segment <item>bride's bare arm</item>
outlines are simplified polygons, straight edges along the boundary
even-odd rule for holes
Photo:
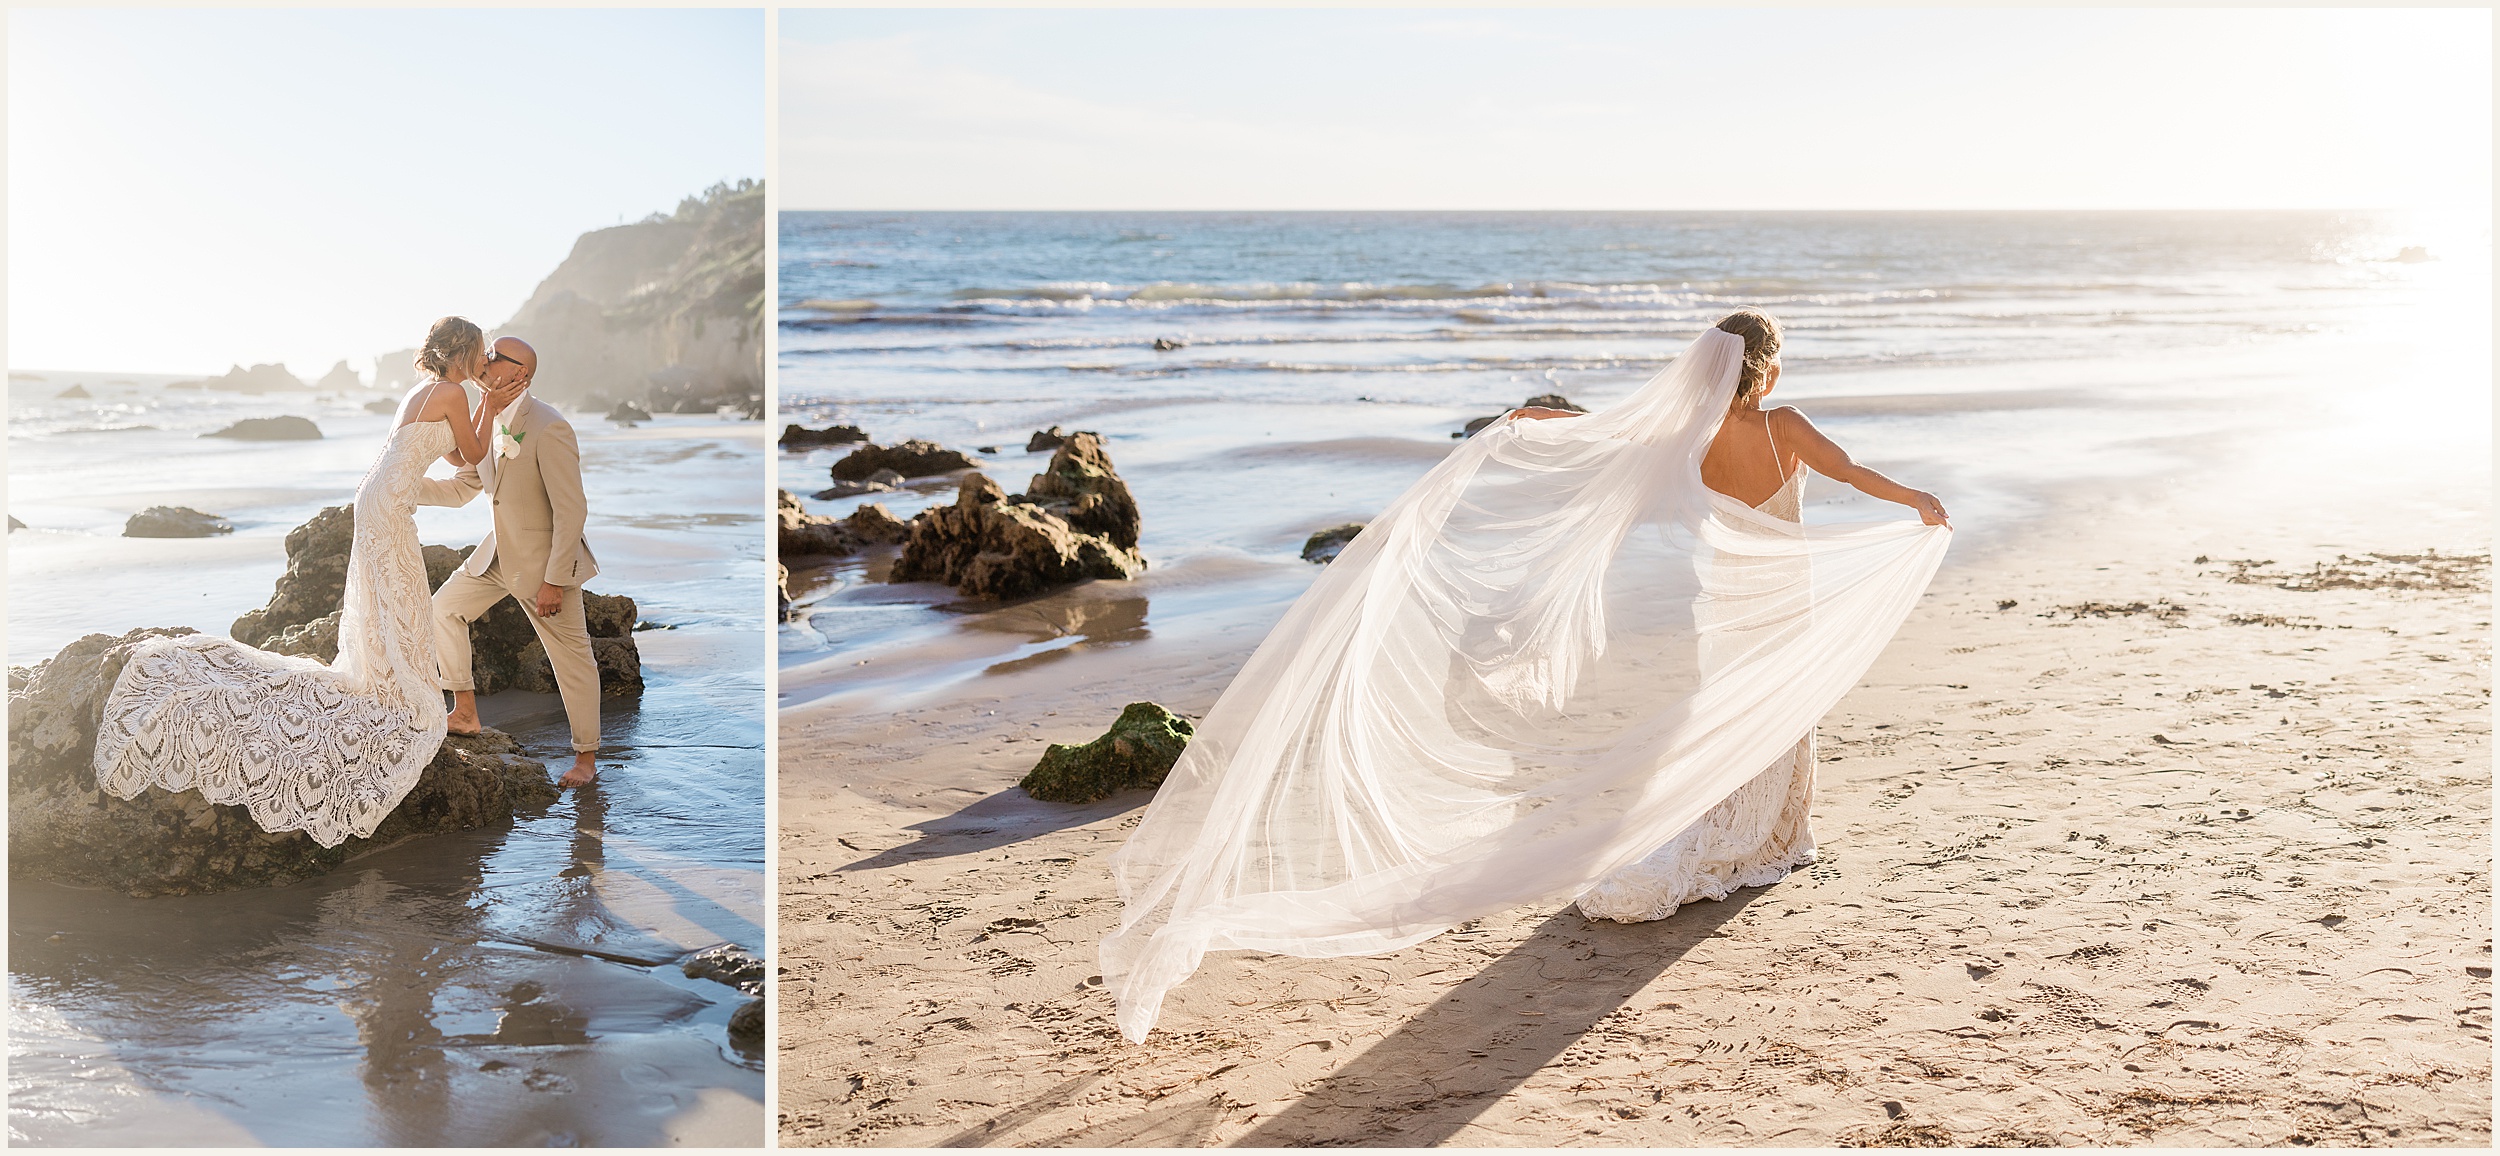
[[[432,386],[420,405],[416,421],[442,420],[448,422],[454,436],[455,448],[443,457],[456,466],[470,466],[483,458],[482,443],[470,414],[465,390],[456,383],[439,382]]]
[[[1768,415],[1777,425],[1773,432],[1779,444],[1794,449],[1799,459],[1819,474],[1848,484],[1873,497],[1901,504],[1917,510],[1926,525],[1950,525],[1944,508],[1934,494],[1905,486],[1866,466],[1854,462],[1848,452],[1816,429],[1803,413],[1793,407],[1779,407]]]

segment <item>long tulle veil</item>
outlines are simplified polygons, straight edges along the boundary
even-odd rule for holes
[[[1391,952],[1478,917],[1529,904],[1561,904],[1667,841],[1800,739],[1865,672],[1935,573],[1950,532],[1905,520],[1807,526],[1772,518],[1704,487],[1698,466],[1733,398],[1744,342],[1713,328],[1623,402],[1584,417],[1500,423],[1462,444],[1372,521],[1287,612],[1212,708],[1133,835],[1111,860],[1126,910],[1099,952],[1124,1035],[1142,1041],[1164,1000],[1210,950],[1249,949],[1315,957]]]

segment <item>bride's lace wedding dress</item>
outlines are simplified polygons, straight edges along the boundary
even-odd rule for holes
[[[1682,904],[1702,899],[1722,900],[1738,888],[1770,885],[1815,858],[1815,843],[1809,826],[1815,763],[1812,732],[1672,840],[1642,860],[1606,876],[1579,898],[1576,905],[1583,915],[1629,923],[1666,918]],[[1752,509],[1791,524],[1802,522],[1802,488],[1806,470],[1801,463],[1777,492]],[[1752,645],[1741,627],[1701,633],[1702,665],[1713,668]],[[1774,440],[1773,461],[1780,460]],[[1710,602],[1699,607],[1706,617]]]
[[[93,763],[102,790],[129,799],[153,785],[172,792],[194,787],[212,802],[242,805],[266,831],[303,831],[325,848],[372,833],[410,790],[445,738],[445,709],[435,663],[429,585],[414,519],[418,481],[455,443],[448,422],[404,423],[393,432],[356,491],[354,527],[335,663],[274,654],[210,634],[152,639],[138,646],[116,680],[103,712]]]

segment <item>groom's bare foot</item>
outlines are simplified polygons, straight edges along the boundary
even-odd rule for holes
[[[573,765],[559,780],[557,785],[560,789],[584,786],[594,781],[596,772],[595,752],[578,752]]]
[[[454,692],[454,707],[446,718],[446,730],[451,734],[463,736],[474,736],[480,733],[483,725],[477,713],[473,692]]]

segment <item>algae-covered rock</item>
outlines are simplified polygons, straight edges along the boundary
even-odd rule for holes
[[[1128,704],[1106,734],[1086,745],[1053,744],[1018,785],[1034,798],[1050,802],[1085,803],[1103,799],[1121,790],[1159,787],[1195,732],[1191,722],[1154,703],[1142,702]]]

